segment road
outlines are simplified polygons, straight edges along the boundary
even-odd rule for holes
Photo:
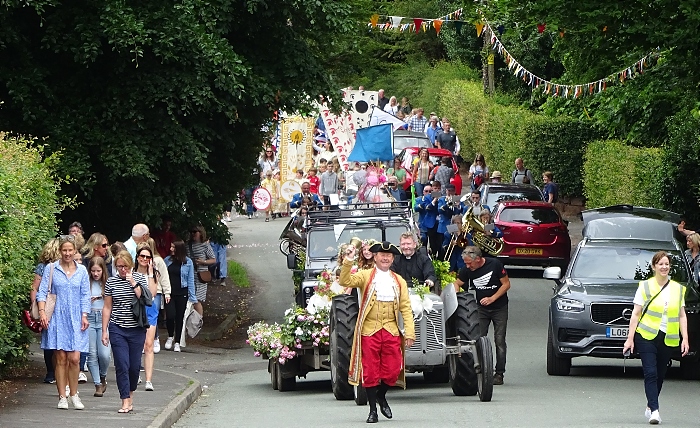
[[[504,386],[494,386],[493,401],[481,404],[477,397],[455,397],[447,384],[424,384],[421,374],[409,374],[407,390],[391,390],[388,396],[394,415],[393,421],[380,420],[380,424],[407,427],[422,427],[438,423],[442,427],[474,426],[481,427],[623,427],[648,425],[643,416],[645,404],[641,366],[638,360],[628,361],[625,373],[621,360],[575,359],[571,377],[549,377],[545,370],[545,349],[547,333],[547,310],[552,283],[541,279],[541,270],[511,269],[510,314],[508,333],[508,360]],[[180,427],[266,427],[282,425],[286,427],[356,427],[365,422],[367,406],[357,406],[352,402],[335,400],[331,392],[328,372],[317,372],[297,381],[297,391],[280,393],[271,388],[265,362],[253,357],[250,348],[231,351],[236,367],[209,388],[175,426]],[[253,310],[268,321],[279,321],[284,310],[291,305],[291,276],[277,247],[277,239],[284,225],[280,220],[266,223],[261,219],[240,218],[231,223],[233,256],[249,268],[262,288]],[[680,427],[698,426],[700,410],[693,405],[698,383],[681,380],[677,364],[670,371],[661,396],[661,416],[665,425]]]

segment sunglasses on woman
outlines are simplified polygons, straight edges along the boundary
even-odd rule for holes
[[[148,260],[153,258],[151,257],[153,256],[146,254],[139,254],[138,257],[143,258]]]

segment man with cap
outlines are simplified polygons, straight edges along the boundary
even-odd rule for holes
[[[418,243],[415,236],[411,231],[406,231],[400,237],[401,256],[395,257],[391,266],[391,270],[401,276],[407,283],[412,288],[414,278],[420,283],[432,288],[437,280],[433,265],[431,260],[428,256],[425,248],[418,249],[417,245]]]
[[[365,386],[370,410],[366,423],[378,423],[377,402],[381,412],[387,418],[392,418],[391,410],[386,399],[386,393],[391,385],[405,388],[404,349],[412,346],[415,340],[415,329],[407,285],[405,280],[390,270],[395,256],[400,255],[398,247],[385,241],[371,246],[369,250],[374,253],[375,267],[352,274],[351,269],[356,256],[356,248],[352,244],[347,247],[340,275],[340,286],[358,288],[360,299],[358,316],[354,334],[348,378],[350,384]],[[403,319],[405,330],[403,334],[399,330],[399,313]]]
[[[438,200],[438,227],[437,231],[442,237],[447,231],[447,226],[451,224],[452,216],[463,213],[465,205],[457,198],[455,198],[455,186],[452,184],[447,184],[445,187],[447,193]],[[440,247],[438,254],[438,260],[444,260],[444,247]]]

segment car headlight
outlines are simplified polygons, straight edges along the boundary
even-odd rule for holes
[[[576,300],[564,298],[556,298],[556,304],[558,311],[571,312],[582,312],[585,307],[584,303]]]

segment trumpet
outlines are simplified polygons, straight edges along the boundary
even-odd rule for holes
[[[462,231],[462,229],[460,226],[460,231],[453,234],[446,250],[444,258],[444,261],[450,261],[452,255],[455,247],[463,247],[470,242],[467,237],[466,232]]]

